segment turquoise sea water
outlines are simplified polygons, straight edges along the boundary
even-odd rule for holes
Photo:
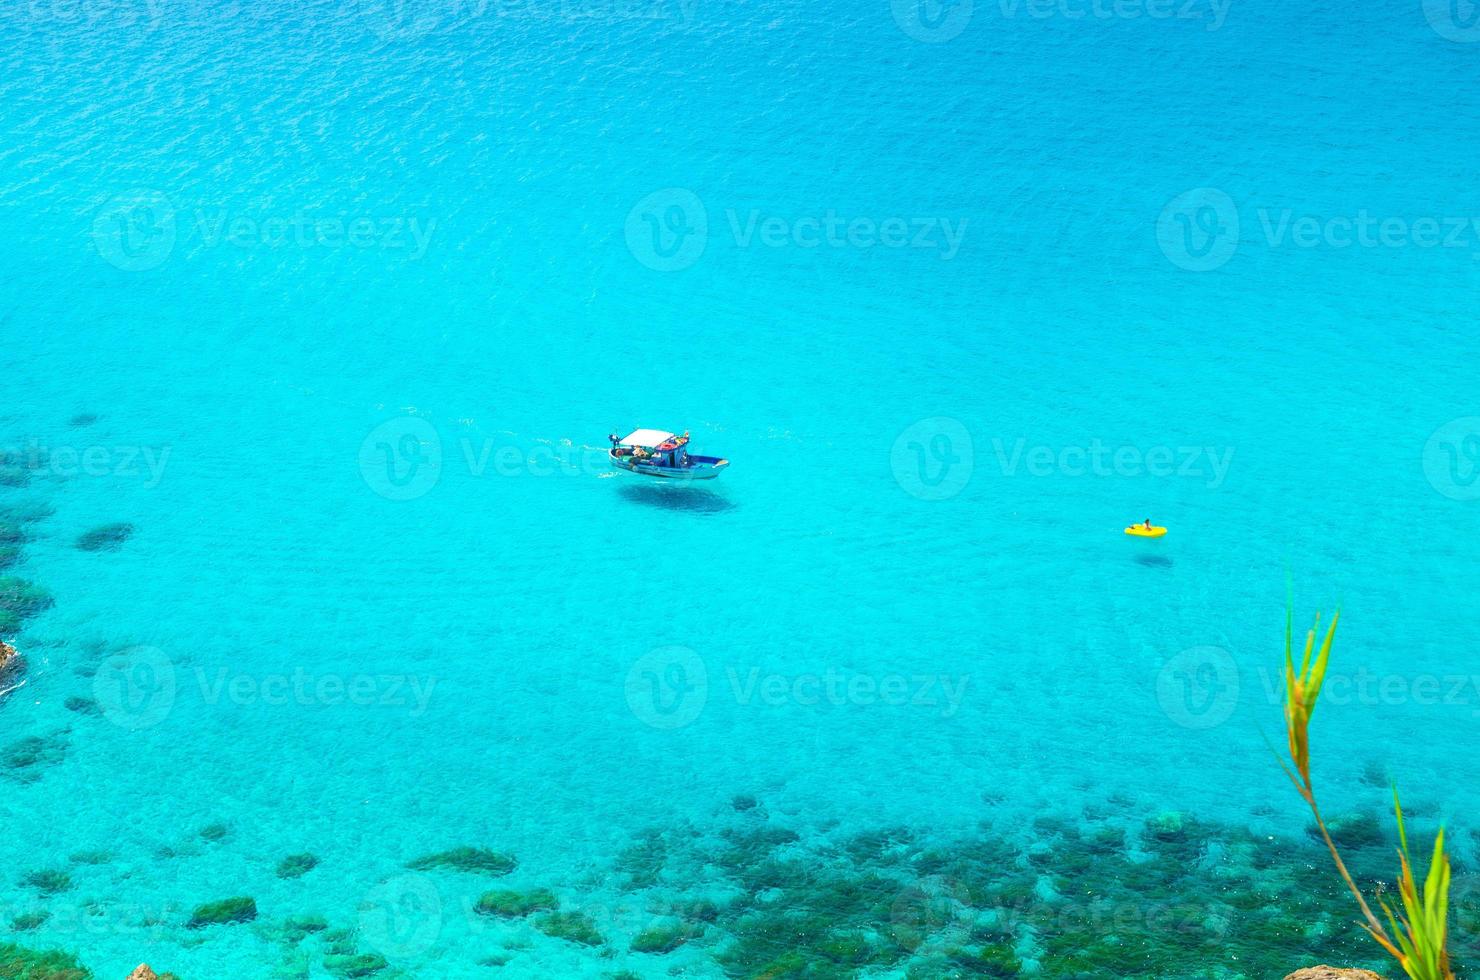
[[[1162,810],[1294,841],[1313,867],[1323,860],[1265,741],[1279,742],[1278,675],[1287,572],[1301,613],[1342,605],[1336,682],[1316,722],[1316,767],[1328,811],[1378,812],[1389,772],[1407,788],[1424,835],[1449,820],[1461,859],[1473,860],[1480,688],[1475,648],[1480,400],[1477,396],[1475,28],[1444,5],[886,4],[169,3],[39,0],[0,11],[0,230],[9,246],[0,285],[2,521],[40,510],[11,569],[55,599],[10,635],[27,660],[0,708],[0,898],[7,941],[73,950],[102,978],[145,960],[186,977],[328,976],[322,939],[284,942],[282,920],[316,913],[405,976],[608,976],[721,975],[728,919],[666,956],[628,949],[681,898],[735,894],[710,845],[755,822],[795,834],[777,853],[826,870],[856,835],[892,827],[925,851],[989,831],[1033,846],[1035,818],[1080,825],[1109,810],[1131,831]],[[677,488],[606,470],[605,435],[639,425],[692,430],[695,450],[733,460],[715,484]],[[539,886],[590,916],[606,944],[587,947],[470,910],[488,888]],[[406,868],[419,857],[469,844],[518,856],[505,878]],[[258,903],[253,924],[185,928],[199,904],[242,894]],[[891,880],[899,893],[952,887],[911,857]],[[902,961],[830,970],[896,977],[938,952],[929,940]],[[134,530],[116,549],[80,550],[79,535],[121,521]],[[1172,529],[1163,541],[1133,542],[1120,529],[1147,516]],[[1053,966],[1040,934],[1011,938],[1023,959]],[[320,862],[300,878],[279,877],[278,861],[308,851]],[[25,875],[62,867],[71,883],[49,895]],[[1120,976],[1167,975],[1128,949]],[[1226,862],[1216,847],[1198,859],[1210,883]],[[1292,970],[1311,940],[1287,935]]]

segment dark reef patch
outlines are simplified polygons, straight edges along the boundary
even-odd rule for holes
[[[50,913],[42,910],[24,913],[19,913],[11,918],[11,929],[15,931],[33,931],[38,928],[50,918]]]
[[[553,912],[542,916],[535,920],[535,927],[541,932],[548,936],[584,946],[600,946],[605,941],[590,917],[580,912]]]
[[[511,855],[482,848],[466,846],[424,856],[407,863],[407,868],[419,871],[450,870],[493,875],[504,875],[510,873],[517,865],[517,860]]]
[[[1026,828],[940,839],[919,828],[886,827],[840,836],[807,836],[762,818],[750,807],[735,809],[707,834],[646,829],[616,856],[612,868],[654,918],[626,941],[631,952],[659,956],[697,945],[730,977],[840,978],[879,974],[916,978],[1037,976],[1046,980],[1261,980],[1284,975],[1301,963],[1325,961],[1379,969],[1390,967],[1357,924],[1349,895],[1314,841],[1274,836],[1172,810],[1138,818],[1134,805],[1093,806],[1083,819],[1043,815]],[[1350,867],[1373,891],[1396,870],[1381,817],[1354,814],[1337,821]],[[584,946],[606,943],[594,921],[567,911],[534,920],[540,932]],[[1480,902],[1455,902],[1455,951],[1461,963],[1480,960]],[[715,896],[662,901],[651,891],[660,871],[667,880],[678,870],[703,869],[695,883]],[[1457,866],[1456,895],[1480,894],[1480,875]]]
[[[540,911],[551,911],[557,909],[559,904],[555,895],[547,889],[540,888],[526,891],[508,890],[490,891],[481,896],[474,907],[476,914],[501,918],[518,918]]]
[[[93,980],[93,974],[78,962],[74,956],[60,950],[36,950],[8,943],[0,943],[0,978],[7,980]]]
[[[201,840],[209,842],[218,842],[225,839],[229,835],[230,831],[228,825],[218,822],[214,822],[203,827],[198,831],[198,835]]]
[[[255,901],[249,897],[234,897],[204,904],[196,908],[186,926],[190,929],[197,929],[212,925],[243,923],[256,919],[258,912]]]
[[[101,710],[95,699],[73,695],[66,698],[64,703],[65,709],[79,714],[91,716],[97,716],[101,714]]]
[[[100,865],[108,863],[113,856],[107,850],[85,850],[73,853],[69,857],[69,861],[75,864],[90,865]]]
[[[120,549],[134,533],[134,525],[127,523],[114,523],[95,528],[84,533],[76,540],[76,547],[84,552],[114,551]]]
[[[298,878],[307,873],[318,865],[319,859],[311,853],[301,853],[287,856],[280,861],[276,868],[276,873],[279,878],[287,879]]]
[[[27,783],[37,782],[43,776],[44,770],[63,761],[68,747],[67,732],[63,730],[48,736],[29,736],[13,741],[0,750],[0,767],[6,776]]]
[[[24,621],[51,607],[53,599],[46,590],[24,579],[13,576],[0,576],[0,634],[10,634],[18,631]]]
[[[70,875],[67,871],[59,869],[39,869],[26,874],[19,880],[19,884],[23,887],[31,888],[43,895],[52,895],[70,890],[73,884]]]

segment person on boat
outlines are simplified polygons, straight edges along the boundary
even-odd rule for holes
[[[1143,526],[1147,531],[1151,530],[1153,526],[1149,518],[1145,520]]]

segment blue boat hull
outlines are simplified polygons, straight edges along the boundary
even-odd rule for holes
[[[642,475],[675,480],[703,480],[717,478],[730,461],[722,458],[692,455],[687,456],[689,465],[681,467],[669,467],[634,461],[631,456],[617,456],[614,451],[609,451],[609,457],[615,467]]]

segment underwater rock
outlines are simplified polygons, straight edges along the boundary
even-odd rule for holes
[[[67,733],[65,729],[45,736],[28,736],[23,739],[17,739],[0,752],[0,765],[13,771],[12,776],[24,782],[33,783],[42,776],[37,770],[57,764],[67,757]]]
[[[352,930],[345,928],[338,928],[323,932],[322,938],[326,952],[334,955],[347,956],[354,954],[356,950],[355,935]]]
[[[638,842],[628,846],[619,854],[615,863],[615,870],[630,876],[633,887],[647,887],[657,884],[667,855],[667,846],[659,830],[650,829],[641,833]]]
[[[276,869],[276,873],[279,878],[289,879],[300,877],[318,865],[319,859],[311,853],[301,853],[287,856],[280,861]]]
[[[175,974],[169,973],[157,974],[149,967],[147,963],[141,963],[125,980],[180,980]]]
[[[22,578],[11,576],[0,577],[0,634],[17,632],[24,620],[41,612],[53,605],[53,599],[45,590]]]
[[[674,922],[658,924],[645,929],[634,938],[630,947],[633,952],[666,954],[678,948],[691,939],[702,936],[703,928],[689,923]]]
[[[1316,967],[1299,970],[1286,976],[1283,980],[1385,980],[1381,976],[1368,970],[1356,969],[1343,969],[1322,965]]]
[[[389,964],[382,955],[374,953],[363,953],[352,955],[332,955],[325,958],[324,966],[327,971],[337,977],[354,978],[366,977],[385,970]]]
[[[1327,830],[1338,849],[1352,849],[1382,845],[1385,841],[1380,821],[1371,814],[1356,813],[1339,815],[1326,821]],[[1313,823],[1306,827],[1307,834],[1314,840],[1321,841],[1320,831]]]
[[[510,873],[517,865],[517,861],[513,856],[483,848],[465,846],[421,857],[405,865],[410,869],[419,871],[438,870],[452,870],[501,876]]]
[[[79,413],[71,418],[68,423],[70,427],[77,428],[85,427],[94,424],[100,419],[98,415],[91,413]]]
[[[198,836],[203,840],[211,842],[216,842],[225,838],[229,834],[229,829],[226,824],[217,822],[208,825],[198,831]]]
[[[37,928],[50,918],[50,913],[43,910],[33,912],[16,914],[11,921],[11,928],[15,931],[30,931]]]
[[[714,901],[702,898],[680,900],[674,907],[674,912],[686,919],[698,922],[713,923],[719,918],[720,908]]]
[[[118,550],[133,534],[135,528],[132,524],[120,522],[101,526],[86,532],[77,539],[76,546],[79,550],[90,552]]]
[[[731,802],[732,809],[738,812],[744,812],[753,810],[758,806],[758,802],[754,796],[742,794],[734,796]]]
[[[283,928],[284,938],[288,941],[294,943],[298,942],[312,934],[327,931],[329,922],[322,916],[314,913],[291,917],[285,921]]]
[[[249,897],[234,897],[205,904],[198,907],[185,926],[190,929],[196,929],[211,925],[241,923],[255,920],[258,914],[255,900]]]
[[[99,865],[104,864],[111,860],[111,854],[104,850],[87,850],[74,853],[68,857],[72,863],[87,865]]]
[[[579,945],[590,946],[602,945],[605,941],[588,915],[578,912],[553,912],[535,920],[535,928],[549,937],[565,940]]]
[[[0,520],[21,525],[35,523],[46,519],[54,514],[54,508],[47,503],[37,500],[16,501],[0,506]]]
[[[18,883],[22,886],[33,888],[44,895],[50,895],[69,890],[72,886],[71,876],[67,871],[59,869],[41,869],[29,873],[23,876]]]
[[[476,903],[474,911],[481,915],[509,918],[523,917],[537,911],[546,911],[558,908],[558,900],[555,895],[546,889],[541,888],[528,891],[502,890],[486,892]]]
[[[78,696],[69,696],[64,702],[64,707],[68,710],[80,714],[91,716],[97,716],[101,714],[101,709],[94,699]]]
[[[78,962],[74,956],[61,950],[36,950],[0,941],[0,976],[22,980],[92,980],[93,974]]]

